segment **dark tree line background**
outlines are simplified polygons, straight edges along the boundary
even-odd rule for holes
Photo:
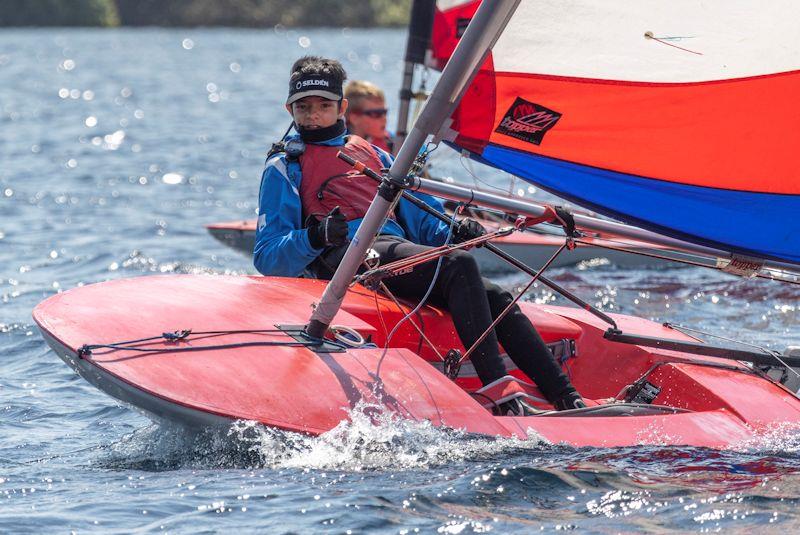
[[[408,22],[411,0],[0,0],[0,26],[99,26],[103,27],[124,26],[220,26],[266,27],[280,24],[287,26],[342,26],[363,27],[404,25]]]

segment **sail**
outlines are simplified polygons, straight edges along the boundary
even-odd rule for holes
[[[480,0],[437,0],[433,16],[433,24],[430,35],[427,63],[431,66],[440,70],[444,67],[457,45],[469,22],[481,4]]]
[[[528,180],[557,195],[620,220],[673,237],[753,257],[800,263],[800,103],[800,34],[794,27],[800,16],[800,5],[793,0],[776,0],[766,3],[744,0],[702,2],[685,0],[541,0],[522,3],[463,97],[444,137],[478,160]],[[431,52],[444,60],[479,2],[440,2],[432,38]]]

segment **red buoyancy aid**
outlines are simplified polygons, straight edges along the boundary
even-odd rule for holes
[[[344,146],[328,146],[308,143],[299,159],[302,175],[300,186],[300,193],[304,220],[311,216],[321,219],[338,205],[348,221],[363,218],[376,193],[378,184],[374,180],[355,170],[348,164],[336,156],[341,151],[356,160],[377,171],[384,166],[373,147],[364,139],[350,134]]]

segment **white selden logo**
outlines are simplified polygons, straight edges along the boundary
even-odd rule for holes
[[[329,81],[322,79],[308,79],[310,80],[298,81],[296,84],[296,89],[299,89],[310,86],[320,86],[329,87]]]

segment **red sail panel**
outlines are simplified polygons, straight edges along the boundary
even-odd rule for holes
[[[733,80],[674,84],[621,82],[511,73],[493,73],[488,65],[476,79],[465,95],[456,114],[455,129],[459,131],[458,144],[477,153],[488,143],[594,167],[683,184],[755,192],[790,194],[800,193],[796,158],[800,143],[800,108],[796,103],[800,88],[800,71]],[[545,132],[538,145],[524,134],[537,129],[536,120],[542,121],[542,107],[557,116],[555,124]],[[521,101],[531,103],[533,115],[527,114]],[[510,130],[500,126],[505,121]]]

